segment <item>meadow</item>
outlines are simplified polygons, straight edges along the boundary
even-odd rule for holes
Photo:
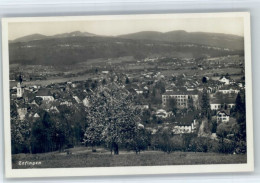
[[[68,154],[65,152],[56,152],[37,154],[17,154],[12,156],[12,168],[15,169],[38,168],[64,168],[87,167],[105,167],[128,166],[149,166],[178,165],[189,165],[212,164],[239,164],[247,162],[247,158],[246,154],[227,154],[213,153],[191,152],[173,152],[169,154],[159,151],[144,151],[139,154],[129,151],[120,151],[118,155],[111,155],[110,152],[102,148],[96,150],[96,152],[92,152],[90,148],[84,147],[70,149],[70,153]],[[34,165],[21,165],[21,162],[27,162],[41,162],[40,164]]]

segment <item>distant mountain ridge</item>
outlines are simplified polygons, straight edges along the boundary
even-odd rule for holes
[[[228,34],[217,33],[197,32],[187,32],[183,30],[178,30],[176,31],[172,31],[163,33],[154,31],[145,31],[134,33],[122,35],[111,37],[114,38],[118,38],[136,40],[146,40],[159,41],[177,43],[190,43],[206,45],[213,46],[221,48],[226,48],[234,50],[244,50],[244,37]],[[74,31],[74,32],[59,34],[51,36],[48,36],[40,34],[34,34],[18,38],[14,40],[10,41],[10,43],[23,42],[28,42],[37,40],[50,39],[60,38],[79,37],[109,37],[109,36],[96,35],[92,33],[86,32]]]
[[[59,34],[54,35],[52,36],[48,36],[40,34],[34,34],[21,37],[10,41],[11,43],[22,42],[28,42],[37,40],[50,39],[58,38],[75,37],[88,37],[97,36],[97,35],[90,33],[86,32],[74,31],[74,32]]]
[[[22,37],[18,38],[14,40],[9,41],[10,43],[21,42],[27,42],[37,40],[47,39],[49,37],[41,34],[31,34],[33,35],[29,35]]]
[[[124,35],[120,35],[119,37],[127,39],[142,40],[148,40],[165,41],[170,42],[189,43],[201,44],[213,46],[224,48],[239,50],[243,50],[244,48],[244,39],[243,37],[234,35],[218,33],[196,32],[187,32],[183,30],[179,30],[177,31],[173,31],[162,33],[163,32],[150,31],[146,31],[129,34]]]

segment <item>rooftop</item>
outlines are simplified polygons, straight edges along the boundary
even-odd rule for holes
[[[224,113],[229,116],[230,115],[230,111],[228,110],[221,110],[217,112],[219,113],[217,114],[222,113]]]
[[[176,120],[179,124],[177,125],[182,126],[188,126],[192,124],[190,123],[192,123],[195,118],[196,120],[196,118],[198,114],[198,113],[193,111],[191,112],[190,112],[184,116],[183,117],[181,116],[177,117]]]
[[[194,90],[194,91],[180,90],[175,90],[173,91],[168,91],[163,94],[164,95],[198,95],[198,91]]]
[[[45,88],[41,88],[43,89],[39,89],[36,95],[37,96],[52,96],[49,89]]]
[[[214,95],[214,96],[210,98],[210,104],[224,104],[224,103],[228,104],[235,103],[236,99],[236,96],[238,95],[234,94],[218,94]]]

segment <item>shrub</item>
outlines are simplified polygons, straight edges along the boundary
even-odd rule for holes
[[[222,141],[219,149],[219,152],[224,153],[233,153],[235,151],[236,143],[233,141],[226,139]]]
[[[238,141],[236,145],[236,147],[235,151],[237,154],[246,153],[247,149],[247,145],[245,141]]]
[[[205,137],[198,137],[193,139],[192,139],[189,146],[190,150],[196,152],[208,152],[209,146],[209,139]]]

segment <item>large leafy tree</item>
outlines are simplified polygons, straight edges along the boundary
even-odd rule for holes
[[[93,95],[91,101],[91,105],[87,113],[89,123],[89,127],[85,130],[85,136],[84,140],[92,145],[96,145],[102,141],[106,143],[106,144],[114,154],[119,154],[119,146],[126,143],[130,139],[132,139],[133,134],[136,134],[136,127],[140,121],[138,117],[140,111],[134,107],[133,103],[133,98],[127,91],[123,89],[119,86],[113,83],[104,88],[100,86],[96,91],[95,95]]]

